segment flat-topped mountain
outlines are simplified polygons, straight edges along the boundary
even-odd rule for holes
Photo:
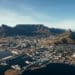
[[[45,26],[42,24],[19,24],[14,27],[10,27],[6,25],[3,24],[0,28],[0,36],[16,36],[17,35],[24,36],[22,35],[27,36],[33,36],[46,37],[51,35],[55,35],[63,33],[65,30],[61,29],[49,28]]]

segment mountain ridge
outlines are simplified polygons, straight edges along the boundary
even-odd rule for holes
[[[45,26],[42,24],[18,24],[14,27],[11,27],[7,25],[3,24],[0,28],[0,36],[14,36],[18,35],[23,36],[21,35],[28,36],[34,36],[47,37],[51,35],[57,35],[65,32],[65,30],[63,29],[50,28],[46,26]]]

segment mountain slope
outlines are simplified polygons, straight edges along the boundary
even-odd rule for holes
[[[57,35],[62,33],[66,30],[59,29],[49,28],[41,24],[19,24],[14,27],[10,27],[6,25],[2,25],[0,28],[0,36],[15,36],[17,35],[24,36],[22,35],[27,36],[33,36],[46,37],[52,35]]]
[[[69,31],[67,31],[62,34],[61,34],[51,41],[51,43],[56,44],[75,44],[75,33],[74,32],[67,30]]]

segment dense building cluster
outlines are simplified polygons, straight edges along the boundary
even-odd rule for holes
[[[22,72],[24,72],[26,70],[33,70],[39,68],[44,67],[48,64],[53,63],[63,63],[73,65],[75,65],[75,45],[71,44],[60,44],[56,45],[52,44],[53,45],[45,43],[50,40],[52,39],[48,38],[42,38],[38,39],[40,38],[26,37],[20,37],[16,36],[18,37],[11,37],[1,38],[0,41],[0,53],[3,53],[1,54],[0,55],[0,68],[4,68],[4,67],[6,68],[2,71],[5,71],[11,68],[12,69],[20,71],[18,72],[22,74]]]

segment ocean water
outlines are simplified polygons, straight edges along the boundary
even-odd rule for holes
[[[75,75],[75,67],[67,64],[49,64],[47,67],[36,70],[30,71],[26,71],[22,74],[25,75]]]
[[[50,64],[47,66],[43,68],[35,70],[29,71],[31,70],[25,71],[24,71],[22,75],[75,75],[75,67],[67,64],[59,64],[55,63],[57,64]],[[5,70],[9,69],[11,67],[9,66],[1,67],[0,65],[0,75],[4,75]],[[20,61],[20,63],[21,63],[21,62]]]
[[[0,59],[8,56],[11,56],[13,54],[9,51],[0,51]]]

